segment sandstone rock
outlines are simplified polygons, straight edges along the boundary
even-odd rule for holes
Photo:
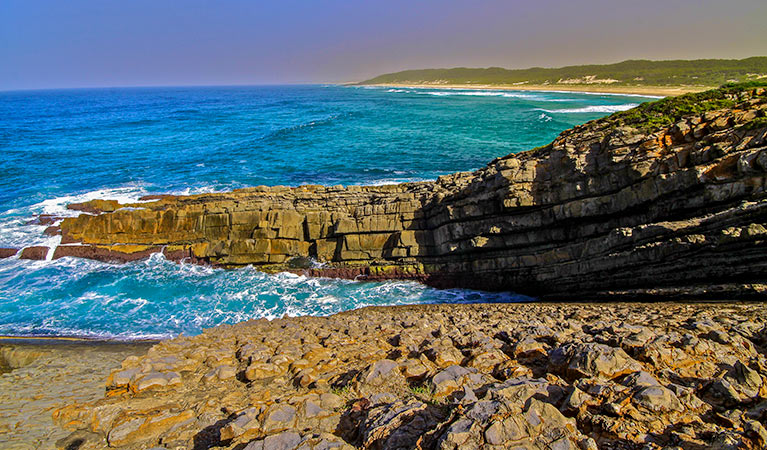
[[[234,378],[236,375],[236,368],[228,365],[220,365],[210,371],[203,377],[205,381],[210,382],[214,380],[224,380]]]
[[[108,441],[111,446],[122,446],[128,444],[150,440],[161,434],[188,423],[194,419],[195,415],[194,411],[187,410],[177,413],[168,411],[159,412],[143,417],[127,420],[112,428],[108,436]]]
[[[273,364],[263,363],[253,363],[247,367],[244,374],[246,379],[251,381],[263,379],[272,377],[280,375],[285,372],[279,367]]]
[[[147,258],[153,254],[161,251],[160,247],[141,245],[120,245],[116,246],[102,247],[79,245],[61,245],[55,248],[53,259],[57,259],[65,257],[71,257],[86,258],[104,262],[121,263],[142,260]]]
[[[652,386],[642,387],[634,396],[634,398],[640,406],[653,411],[678,411],[683,408],[679,400],[673,392],[666,388],[658,385]]]
[[[0,248],[0,259],[8,258],[14,256],[18,253],[18,249],[12,248]]]
[[[581,406],[588,402],[592,397],[586,393],[582,391],[575,386],[572,391],[565,400],[565,401],[561,407],[562,411],[569,414],[575,414],[580,410]]]
[[[181,378],[179,374],[175,372],[164,373],[160,372],[151,372],[144,374],[138,373],[132,376],[129,386],[131,391],[137,393],[150,389],[181,384]]]
[[[221,326],[194,337],[183,336],[154,345],[145,356],[128,358],[109,376],[105,397],[85,404],[75,403],[55,411],[56,422],[76,432],[86,440],[81,450],[103,448],[106,438],[112,447],[130,450],[160,445],[171,448],[235,448],[286,445],[296,449],[349,448],[440,448],[447,449],[518,448],[728,448],[761,448],[760,423],[767,409],[762,393],[751,397],[767,369],[767,364],[761,352],[767,342],[767,308],[762,302],[730,304],[659,303],[573,304],[552,303],[427,305],[366,308],[326,317],[289,317]],[[514,344],[530,338],[553,346],[549,358],[534,356],[525,360],[507,359],[493,367],[484,355],[513,354]],[[464,354],[462,362],[441,369],[420,350],[451,348]],[[261,364],[277,375],[251,380],[219,375]],[[303,386],[297,378],[310,371],[316,382]],[[0,362],[14,360],[10,353],[0,351]],[[624,346],[641,336],[642,346]],[[636,360],[620,349],[629,348]]]
[[[296,432],[286,431],[278,434],[271,435],[262,440],[252,442],[245,446],[243,450],[292,450],[297,448],[301,442],[301,436]]]
[[[457,365],[452,365],[435,375],[431,380],[431,385],[435,396],[442,397],[449,395],[466,384],[470,385],[482,383],[483,379],[474,369],[470,369]]]
[[[550,355],[552,363],[561,367],[567,376],[574,379],[585,377],[601,377],[611,379],[642,369],[641,364],[631,358],[620,348],[611,347],[603,344],[570,344],[554,349]]]
[[[33,246],[22,249],[19,259],[36,260],[45,260],[48,254],[49,248],[44,246]]]
[[[438,286],[510,291],[550,299],[765,299],[767,288],[763,282],[767,203],[763,181],[767,167],[762,117],[767,99],[763,92],[745,88],[727,88],[706,95],[735,104],[731,107],[677,118],[668,126],[631,122],[656,106],[643,104],[642,110],[612,115],[562,132],[552,143],[536,149],[499,158],[477,171],[440,177],[437,181],[366,187],[262,187],[193,196],[158,196],[145,203],[124,206],[113,200],[98,200],[69,206],[90,213],[61,221],[62,243],[81,243],[57,248],[59,255],[121,260],[141,256],[118,247],[143,246],[155,252],[164,247],[166,257],[222,266],[254,265],[266,271],[287,270],[314,276],[331,276],[367,280],[406,278]],[[428,354],[440,368],[463,363],[459,350],[439,344]],[[700,98],[681,97],[682,110],[693,100],[708,106],[716,105]],[[656,114],[669,114],[675,101],[665,100]],[[520,347],[519,356],[543,356],[539,348],[530,347],[530,355]],[[327,263],[321,267],[309,267],[311,259]],[[554,343],[529,337],[545,347]]]
[[[744,425],[744,429],[747,435],[754,441],[755,441],[756,445],[762,448],[767,448],[767,430],[763,425],[756,421],[752,420],[747,420]]]
[[[519,408],[520,413],[526,403],[531,397],[544,398],[548,397],[548,392],[549,384],[546,380],[540,379],[518,378],[508,380],[501,384],[494,385],[488,390],[490,398],[501,400],[510,408],[514,405]]]
[[[254,434],[259,432],[261,428],[261,424],[258,418],[262,409],[253,407],[241,412],[235,417],[236,418],[220,429],[220,439],[223,441],[227,441],[255,432]]]
[[[492,445],[498,448],[511,448],[515,447],[541,449],[551,448],[576,450],[581,436],[571,431],[575,429],[573,420],[565,418],[559,411],[550,404],[531,399],[520,414],[505,415],[505,404],[498,402],[490,403],[478,403],[465,414],[466,419],[455,421],[440,438],[439,448],[444,449],[475,448],[487,448]],[[480,408],[481,412],[474,410]]]
[[[379,385],[387,383],[393,378],[401,378],[401,376],[397,370],[398,368],[398,363],[391,360],[383,359],[385,360],[380,360],[371,365],[366,371],[361,374],[360,381],[363,383],[373,385]]]
[[[728,379],[733,387],[741,395],[739,396],[745,399],[752,399],[759,396],[764,383],[762,378],[758,372],[748,367],[740,361],[737,361],[734,366],[732,375],[728,377]]]
[[[660,386],[660,383],[650,374],[645,371],[639,371],[633,373],[629,375],[623,380],[623,384],[630,387],[637,386],[641,387],[654,386]]]
[[[140,374],[140,369],[136,368],[132,368],[112,373],[109,380],[107,381],[107,385],[116,386],[127,386],[133,378]]]
[[[263,424],[263,428],[266,433],[274,433],[291,428],[295,424],[296,418],[296,409],[289,405],[284,405],[276,404],[269,407],[264,414]]]
[[[430,408],[426,404],[416,401],[405,404],[398,402],[388,404],[372,409],[368,414],[368,418],[363,427],[362,442],[363,448],[413,448],[423,435],[437,425],[442,417],[438,412]]]

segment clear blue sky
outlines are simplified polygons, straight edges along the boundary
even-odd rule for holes
[[[478,67],[495,66],[514,68],[612,62],[635,58],[652,59],[735,58],[767,54],[767,0],[647,0],[632,2],[617,0],[536,0],[523,2],[508,0],[412,0],[408,1],[330,0],[249,0],[0,0],[0,89],[152,85],[246,84],[355,81],[386,72],[416,68],[466,66]]]

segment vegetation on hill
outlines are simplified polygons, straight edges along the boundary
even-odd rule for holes
[[[767,89],[767,80],[762,81],[753,81],[741,83],[728,83],[719,88],[698,93],[687,94],[676,97],[668,97],[657,101],[645,103],[629,110],[613,114],[608,118],[620,124],[634,126],[644,130],[650,130],[670,125],[679,121],[682,117],[735,106],[738,102],[734,95],[745,89],[749,89],[762,87]]]
[[[515,84],[548,85],[605,85],[628,86],[702,86],[713,87],[732,82],[740,82],[767,79],[767,57],[752,57],[739,60],[708,59],[694,60],[673,60],[665,61],[629,60],[614,64],[602,65],[583,65],[558,68],[535,68],[511,70],[496,67],[486,68],[461,68],[410,70],[381,75],[359,84],[484,84],[511,85]]]

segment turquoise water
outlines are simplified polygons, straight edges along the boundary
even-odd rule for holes
[[[439,90],[328,86],[283,86],[273,87],[141,88],[10,92],[0,92],[0,248],[56,244],[56,239],[42,236],[43,226],[27,223],[38,214],[68,215],[65,204],[95,198],[112,198],[130,202],[145,194],[213,192],[254,185],[345,184],[381,184],[430,179],[447,173],[478,168],[496,157],[546,144],[565,128],[649,101],[647,97],[548,92]],[[55,261],[0,260],[0,334],[29,335],[83,335],[124,338],[155,337],[199,333],[202,328],[254,318],[306,314],[328,314],[366,305],[521,300],[522,296],[462,290],[441,291],[407,282],[367,283],[299,277],[289,274],[265,275],[251,268],[230,271],[177,264],[157,258],[121,266],[67,258]]]

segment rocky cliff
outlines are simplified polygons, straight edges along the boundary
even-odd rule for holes
[[[767,201],[764,194],[767,165],[767,88],[741,85],[651,103],[570,129],[544,147],[496,159],[480,170],[440,177],[437,181],[370,187],[255,187],[226,193],[189,196],[162,196],[140,203],[125,206],[109,200],[71,206],[88,213],[61,222],[62,245],[55,249],[54,257],[75,256],[107,260],[133,260],[161,251],[168,257],[225,266],[256,265],[267,271],[292,270],[312,275],[365,279],[410,278],[438,286],[512,291],[547,298],[765,298],[767,294]]]

